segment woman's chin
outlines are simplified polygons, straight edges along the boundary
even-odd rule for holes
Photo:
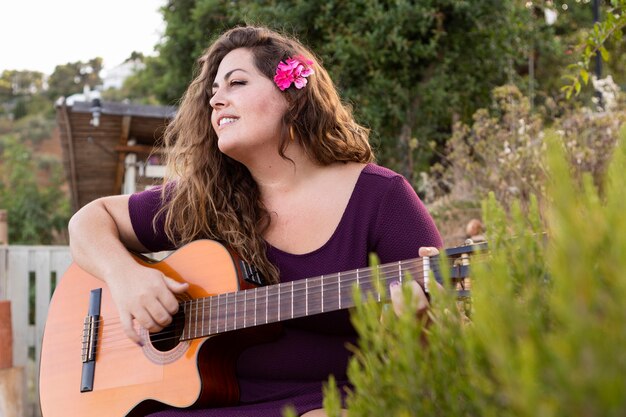
[[[218,148],[220,152],[229,157],[242,163],[243,158],[246,153],[246,151],[242,145],[235,143],[231,141],[226,141],[218,140]]]

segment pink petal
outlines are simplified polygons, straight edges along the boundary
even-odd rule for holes
[[[297,89],[300,89],[306,86],[307,84],[307,79],[302,77],[299,77],[294,80],[294,84]]]

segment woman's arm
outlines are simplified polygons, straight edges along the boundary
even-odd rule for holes
[[[158,331],[171,322],[172,316],[178,309],[178,302],[173,293],[184,293],[189,287],[165,276],[158,270],[142,266],[134,260],[128,251],[146,252],[146,248],[142,245],[133,229],[128,208],[129,195],[105,197],[94,201],[81,208],[71,219],[69,224],[70,246],[72,256],[75,263],[90,274],[106,282],[118,311],[121,323],[127,336],[136,343],[141,344],[141,340],[133,325],[133,318],[143,327],[153,332]]]

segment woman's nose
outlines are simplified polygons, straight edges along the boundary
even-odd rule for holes
[[[225,101],[222,94],[221,94],[219,90],[217,90],[212,96],[209,103],[211,107],[215,109],[216,108],[224,106],[225,102]]]

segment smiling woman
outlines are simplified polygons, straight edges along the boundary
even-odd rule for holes
[[[247,294],[210,293],[208,299],[247,324],[258,325],[256,311],[263,310],[266,318],[274,314],[281,319],[281,328],[260,326],[254,338],[248,333],[232,332],[232,338],[208,337],[198,354],[199,373],[217,379],[218,392],[229,392],[226,399],[202,393],[192,409],[167,408],[150,415],[162,417],[185,416],[238,416],[279,417],[284,406],[293,405],[299,415],[322,415],[322,383],[333,374],[342,390],[350,385],[345,372],[350,353],[346,346],[357,337],[345,306],[354,278],[342,288],[342,271],[356,271],[356,284],[373,251],[384,264],[417,257],[421,247],[441,247],[442,241],[433,221],[406,178],[373,163],[374,156],[368,142],[369,131],[356,123],[348,107],[343,104],[329,76],[314,54],[295,40],[262,27],[238,27],[225,32],[199,60],[200,69],[184,95],[179,111],[165,133],[170,176],[161,188],[132,195],[102,198],[82,208],[70,221],[71,246],[75,261],[90,274],[106,282],[127,338],[146,350],[153,342],[153,334],[171,326],[173,316],[178,317],[179,299],[195,298],[199,286],[183,276],[173,280],[162,271],[137,262],[127,253],[127,249],[142,252],[179,248],[197,239],[214,239],[228,246],[240,276],[234,287],[244,290],[253,280],[265,296],[248,300]],[[230,357],[235,385],[218,382]],[[145,401],[132,411],[135,416],[153,412],[154,401]],[[228,299],[243,298],[243,306],[228,309]],[[339,293],[332,298],[325,287],[325,277],[333,276],[328,288]],[[185,306],[183,329],[193,319]],[[203,319],[213,313],[202,308]],[[304,311],[304,316],[293,316],[293,311]]]

